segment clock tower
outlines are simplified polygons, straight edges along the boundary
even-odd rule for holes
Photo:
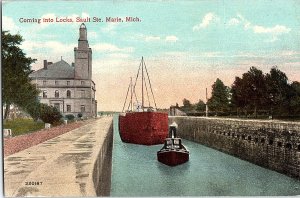
[[[78,47],[75,47],[74,49],[75,61],[75,79],[82,79],[91,80],[92,78],[92,51],[90,47],[89,49],[89,46],[87,38],[87,31],[86,27],[84,23],[83,23],[80,25],[79,32]]]

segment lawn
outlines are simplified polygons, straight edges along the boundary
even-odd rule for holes
[[[38,122],[36,122],[31,119],[23,119],[19,118],[17,119],[5,121],[3,123],[3,128],[6,129],[11,129],[12,131],[12,135],[15,136],[16,136],[29,133],[35,131],[39,130],[44,128],[44,123],[40,121]]]

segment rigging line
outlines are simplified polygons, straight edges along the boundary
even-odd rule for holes
[[[129,91],[130,86],[129,84],[128,88],[125,100],[123,107],[122,112],[124,112],[124,110],[126,103]]]
[[[133,111],[133,105],[132,101],[133,95],[133,91],[132,80],[132,76],[130,79],[130,85],[131,93],[131,97],[130,101],[131,111]]]
[[[149,106],[150,108],[150,100],[148,91],[147,84],[145,79],[145,75],[144,78],[144,80],[145,84],[144,82],[145,86],[147,95]]]
[[[135,89],[137,82],[137,81],[139,74],[140,68],[142,64],[142,61],[139,66],[138,72],[136,76],[135,83],[133,88],[135,95],[136,101],[138,104],[138,100],[136,94]]]
[[[155,105],[156,110],[157,108],[156,103],[154,95],[152,88],[150,79],[147,68],[145,63],[144,61],[145,68],[149,83],[151,91],[153,98],[154,103]]]
[[[129,109],[131,104],[129,102],[127,109],[128,111]]]
[[[137,96],[135,90],[133,90],[134,94],[137,104],[138,104],[138,101]]]
[[[130,88],[131,96],[130,100],[128,104],[127,111],[129,111],[130,106],[132,111],[132,78],[131,76],[130,80],[131,78],[129,86]]]

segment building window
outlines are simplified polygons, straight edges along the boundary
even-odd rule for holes
[[[59,98],[59,91],[57,89],[55,92],[55,98]]]
[[[43,83],[44,87],[46,85],[46,81],[44,79]]]
[[[71,98],[71,91],[69,90],[67,90],[67,98]]]
[[[67,81],[67,85],[70,85],[70,81]]]
[[[47,98],[47,91],[43,91],[43,98]]]
[[[83,90],[81,90],[81,98],[85,98],[85,91]]]
[[[85,105],[81,105],[81,112],[85,112]]]
[[[59,81],[55,81],[55,85],[59,85]]]
[[[60,104],[59,103],[55,103],[54,106],[59,112],[60,110]]]
[[[67,105],[67,112],[71,112],[71,105]]]

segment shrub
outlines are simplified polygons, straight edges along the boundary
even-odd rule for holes
[[[76,117],[72,114],[69,114],[65,115],[65,118],[69,121],[73,121],[75,118]]]
[[[43,122],[48,123],[55,125],[57,125],[61,123],[62,114],[61,116],[61,114],[55,107],[49,106],[45,104],[41,104],[40,107],[40,118]]]

